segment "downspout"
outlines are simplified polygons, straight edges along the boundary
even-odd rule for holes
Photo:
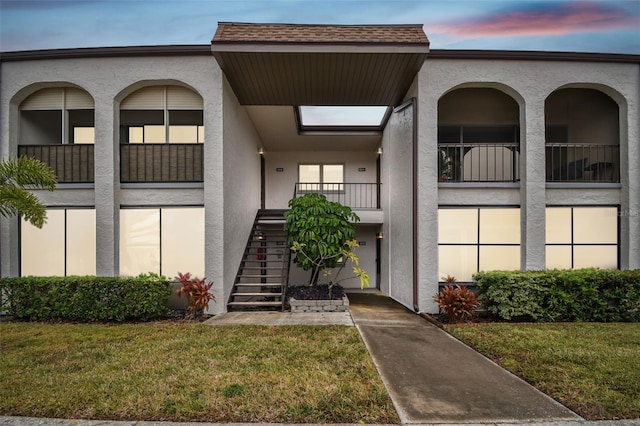
[[[413,257],[412,261],[413,289],[413,307],[415,312],[419,312],[418,299],[418,211],[418,115],[417,111],[418,105],[415,97],[411,97],[412,109],[412,123],[413,127],[412,134],[412,209],[412,229],[413,233],[412,250]]]

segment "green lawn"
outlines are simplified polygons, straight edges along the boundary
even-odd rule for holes
[[[640,323],[557,323],[552,324],[491,324],[446,326],[449,332],[582,416],[592,420],[601,419],[640,418]]]
[[[392,404],[356,329],[342,326],[290,326],[286,327],[240,326],[214,327],[191,323],[163,323],[123,325],[83,325],[20,323],[0,323],[0,415],[72,418],[233,422],[332,422],[399,423]]]

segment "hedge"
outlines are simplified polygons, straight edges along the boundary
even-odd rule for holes
[[[61,277],[21,277],[0,279],[0,292],[3,296],[3,308],[9,314],[21,320],[42,321],[115,322],[130,321],[145,321],[168,316],[167,302],[172,292],[170,281],[165,277],[154,274],[143,274],[137,277],[126,278],[120,277],[73,276]]]
[[[576,270],[520,271],[497,271],[476,273],[473,278],[477,287],[479,299],[486,310],[503,320],[534,321],[592,321],[596,322],[613,321],[640,321],[640,270],[627,270],[580,269]]]

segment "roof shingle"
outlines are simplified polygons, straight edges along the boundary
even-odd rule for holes
[[[355,43],[378,44],[419,44],[428,45],[429,43],[421,24],[403,25],[323,25],[279,24],[269,23],[263,24],[245,23],[219,22],[217,30],[211,42],[230,43],[305,43],[332,44]]]

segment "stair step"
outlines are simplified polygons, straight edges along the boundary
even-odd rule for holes
[[[231,296],[254,296],[273,297],[282,297],[283,293],[276,293],[256,292],[236,292],[231,294]]]
[[[241,269],[246,270],[282,270],[282,267],[270,267],[252,266],[241,266]]]
[[[228,305],[231,306],[280,306],[282,305],[282,301],[261,301],[259,302],[229,302]]]
[[[280,283],[258,283],[253,282],[249,283],[237,283],[233,284],[237,287],[237,286],[256,287],[280,287],[283,285]]]
[[[237,276],[240,278],[280,278],[283,276],[280,274],[268,274],[270,275],[264,274],[266,275],[258,274],[241,274]]]

